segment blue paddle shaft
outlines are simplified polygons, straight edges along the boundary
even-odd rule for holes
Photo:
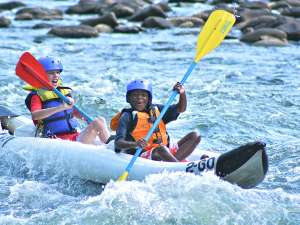
[[[92,122],[94,120],[89,116],[78,107],[75,105],[74,104],[74,108],[84,117],[88,124]],[[55,88],[54,87],[52,91],[56,93],[62,100],[68,104],[72,104],[71,103],[67,97],[65,96],[59,91]]]
[[[148,142],[151,136],[163,117],[166,112],[178,93],[177,91],[172,91],[172,93],[166,104],[164,106],[162,110],[152,126],[148,132],[145,138],[146,142]],[[130,162],[126,168],[126,172],[127,170],[128,174],[137,158],[140,154],[142,152],[142,148],[138,147],[133,157]],[[196,62],[192,62],[188,69],[186,73],[180,82],[181,85],[183,85],[190,75],[194,69],[197,64]]]

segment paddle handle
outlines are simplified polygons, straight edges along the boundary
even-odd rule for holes
[[[162,110],[152,126],[148,132],[145,138],[146,142],[148,142],[151,136],[163,117],[166,112],[178,93],[177,91],[172,91],[172,93],[167,102],[164,106]],[[136,160],[142,151],[142,148],[138,147],[133,157],[128,165],[125,170],[126,170],[128,174],[133,165]],[[190,75],[194,69],[197,64],[195,61],[193,62],[192,62],[184,76],[180,82],[181,85],[183,85]]]
[[[84,117],[88,124],[92,122],[94,120],[77,106],[75,105],[74,104],[74,108]],[[57,94],[62,100],[68,104],[71,104],[70,100],[59,91],[57,91],[59,90],[55,88],[54,87],[52,91],[56,93],[54,94]]]

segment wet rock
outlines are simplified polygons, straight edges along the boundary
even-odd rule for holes
[[[163,18],[159,17],[149,17],[143,21],[142,26],[142,27],[149,28],[166,29],[170,28],[172,27],[172,23]]]
[[[99,24],[104,24],[108,25],[113,28],[117,26],[118,24],[117,18],[116,17],[114,13],[110,13],[103,16],[95,18],[90,19],[82,20],[81,24],[85,25],[94,26],[98,25]]]
[[[295,7],[293,8],[288,8],[281,10],[281,14],[286,16],[295,17],[299,18],[300,16],[300,7]]]
[[[114,3],[119,3],[127,6],[134,9],[135,10],[137,10],[143,7],[147,4],[151,4],[153,2],[150,0],[107,0],[111,3],[110,4],[113,2]]]
[[[251,18],[243,22],[242,22],[237,25],[237,28],[241,29],[243,32],[250,27],[254,28],[255,30],[261,28],[275,27],[279,25],[280,25],[280,23],[277,18],[279,17],[274,15],[268,15],[266,16],[260,16],[255,18]]]
[[[93,1],[81,1],[76,5],[72,6],[67,9],[66,12],[68,14],[96,14],[100,12],[102,5],[101,7],[100,3]]]
[[[204,10],[206,11],[202,11],[192,15],[192,17],[196,17],[202,19],[204,21],[206,21],[211,13],[213,11],[211,10]]]
[[[285,1],[293,7],[300,7],[300,0],[287,0]]]
[[[138,32],[145,30],[138,26],[129,26],[119,25],[121,26],[117,26],[114,30],[114,32],[119,33],[140,33]]]
[[[195,17],[172,17],[174,18],[169,18],[168,21],[172,23],[172,25],[176,26],[177,27],[198,27],[202,25],[203,25],[204,21],[202,19]]]
[[[286,8],[290,8],[291,6],[290,4],[285,1],[281,0],[283,1],[273,2],[269,4],[270,9],[274,10]]]
[[[155,5],[161,8],[164,12],[169,12],[173,10],[171,8],[168,4],[168,2],[162,2],[155,4]]]
[[[61,19],[63,18],[63,14],[61,10],[55,9],[51,9],[39,7],[37,8],[24,8],[19,10],[16,14],[16,20],[31,19],[29,18],[35,19],[50,20],[57,19]]]
[[[300,24],[299,20],[294,20],[281,25],[276,28],[286,33],[289,40],[299,41],[300,39]]]
[[[228,3],[237,3],[237,0],[213,0],[212,3],[213,4]],[[241,2],[243,2],[242,0]]]
[[[215,9],[207,10],[196,13],[192,15],[192,17],[196,17],[202,19],[203,21],[207,21],[208,18],[212,12],[216,9],[221,9],[229,12],[233,14],[236,14],[236,10],[235,12],[234,9],[229,7],[228,6],[224,4],[221,4],[217,6],[216,5]]]
[[[240,7],[244,8],[253,9],[269,9],[269,5],[268,4],[264,2],[258,1],[248,2],[249,1],[245,2],[242,2],[240,5]]]
[[[271,16],[274,14],[270,11],[272,10],[266,9],[258,9],[254,10],[246,9],[241,9],[238,14],[240,15],[241,19],[241,21],[244,21],[255,18],[262,16]]]
[[[11,20],[5,17],[1,16],[0,19],[0,28],[3,27],[9,27],[10,23],[11,25]]]
[[[208,0],[169,0],[170,3],[177,3],[181,2],[192,3],[204,3]],[[224,3],[224,0],[223,1]]]
[[[137,11],[133,16],[129,18],[129,20],[134,21],[144,21],[146,18],[151,17],[158,17],[165,18],[167,17],[163,10],[158,6],[156,5],[151,5]]]
[[[99,33],[111,33],[113,30],[111,27],[105,24],[99,24],[95,26],[95,28],[98,32]]]
[[[269,36],[265,35],[267,36],[261,36],[261,40],[254,42],[253,44],[257,46],[284,46],[288,45],[288,41],[285,39],[281,39],[274,37]]]
[[[119,3],[115,3],[117,4],[113,4],[105,9],[107,11],[103,13],[107,13],[112,12],[116,15],[117,18],[121,18],[128,17],[133,15],[135,11],[134,9],[126,5]]]
[[[15,8],[21,7],[25,7],[26,5],[24,3],[17,1],[10,1],[12,2],[0,3],[0,11],[3,10],[11,10]]]
[[[48,33],[57,36],[67,38],[86,38],[97,37],[98,35],[98,34],[97,30],[93,27],[85,25],[79,25],[77,26],[58,26],[51,29]]]
[[[45,29],[54,27],[54,25],[47,23],[39,23],[35,25],[31,28],[36,29]]]
[[[28,13],[21,13],[23,14],[16,15],[15,20],[33,20],[34,18],[32,14]]]
[[[278,39],[283,41],[284,42],[285,42],[287,38],[287,34],[284,32],[278,29],[268,28],[261,28],[263,29],[254,30],[243,35],[240,39],[240,41],[251,43],[257,42],[263,40],[265,40],[265,42],[268,38],[269,37]],[[273,38],[272,40],[274,40]]]

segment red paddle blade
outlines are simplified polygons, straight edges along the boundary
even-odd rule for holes
[[[49,82],[48,76],[45,71],[43,67],[29,52],[24,52],[26,53],[23,53],[18,62],[16,66],[16,74],[24,81],[34,87],[38,88],[42,88],[51,90],[55,87]]]

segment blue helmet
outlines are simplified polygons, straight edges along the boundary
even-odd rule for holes
[[[56,58],[47,56],[48,57],[43,57],[38,60],[43,66],[43,67],[47,73],[47,71],[53,71],[57,70],[61,72],[63,71],[63,67],[60,60]]]
[[[131,81],[127,86],[126,99],[127,102],[129,102],[129,96],[130,92],[134,91],[135,90],[144,90],[148,92],[149,98],[149,103],[153,102],[152,101],[152,86],[150,82],[149,81],[137,80],[133,80],[135,81]]]

